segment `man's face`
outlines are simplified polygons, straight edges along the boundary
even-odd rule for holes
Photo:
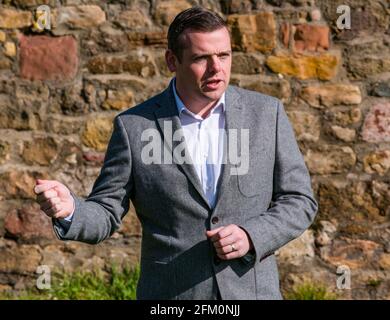
[[[231,68],[231,45],[229,31],[225,28],[221,28],[211,32],[202,32],[190,30],[186,30],[181,36],[181,40],[184,45],[184,47],[180,63],[169,49],[166,56],[169,70],[176,73],[176,85],[178,90],[185,100],[208,103],[218,100],[226,89],[229,83]]]

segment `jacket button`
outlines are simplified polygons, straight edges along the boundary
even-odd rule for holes
[[[217,224],[219,222],[219,218],[217,217],[213,217],[211,221],[212,221],[213,224]]]

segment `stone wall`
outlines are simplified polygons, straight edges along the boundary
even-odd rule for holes
[[[159,92],[168,84],[171,76],[164,63],[167,27],[178,12],[195,4],[200,4],[221,13],[227,20],[231,30],[234,51],[231,83],[274,96],[283,101],[312,178],[313,188],[320,207],[319,215],[310,230],[278,252],[283,291],[308,280],[324,284],[344,298],[390,299],[390,80],[390,8],[387,1],[339,0],[203,0],[120,0],[116,1],[84,0],[2,0],[0,6],[0,289],[18,289],[33,285],[38,264],[67,271],[98,268],[106,269],[112,264],[137,263],[139,254],[140,228],[133,210],[126,216],[123,226],[112,238],[97,246],[77,243],[64,243],[55,239],[49,219],[45,217],[34,200],[33,186],[36,178],[56,179],[64,183],[80,196],[87,196],[100,169],[115,115]],[[34,23],[34,9],[43,3],[51,7],[51,29],[39,32]],[[336,290],[337,266],[345,266],[351,269],[351,290]],[[337,29],[338,5],[347,5],[351,8],[352,29]]]

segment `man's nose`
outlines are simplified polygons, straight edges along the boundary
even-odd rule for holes
[[[213,56],[210,58],[209,65],[209,70],[215,73],[219,72],[221,70],[221,66],[219,58],[217,56]]]

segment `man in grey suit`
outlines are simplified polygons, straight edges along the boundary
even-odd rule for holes
[[[35,191],[42,210],[53,219],[54,230],[59,239],[80,241],[95,244],[111,236],[118,228],[132,201],[142,226],[141,272],[137,290],[138,299],[281,299],[278,271],[274,252],[301,234],[312,223],[318,207],[312,193],[310,177],[282,103],[275,98],[229,85],[232,55],[229,31],[223,19],[216,14],[197,6],[179,13],[168,30],[167,66],[176,75],[166,90],[144,102],[119,114],[114,121],[114,128],[101,171],[87,199],[79,198],[60,182],[51,180],[37,180]]]

